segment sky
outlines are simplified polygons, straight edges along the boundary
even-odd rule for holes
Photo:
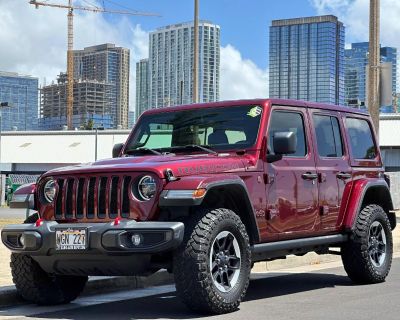
[[[369,0],[200,0],[200,18],[211,21],[221,26],[221,74],[220,93],[222,100],[268,96],[268,31],[272,20],[327,14],[335,14],[346,26],[346,44],[359,41],[368,41],[368,20]],[[0,70],[28,74],[38,77],[41,84],[48,84],[55,80],[60,71],[66,71],[67,26],[66,9],[44,8],[35,9],[27,0],[0,0]],[[131,49],[130,100],[130,108],[134,109],[135,85],[135,62],[148,56],[148,32],[165,25],[193,20],[193,0],[74,0],[74,4],[89,6],[93,4],[116,10],[134,9],[139,11],[159,13],[161,17],[106,15],[75,11],[74,49],[108,42]],[[400,48],[400,24],[397,19],[400,15],[400,0],[381,0],[381,44]],[[41,0],[53,3],[67,3],[67,0]]]

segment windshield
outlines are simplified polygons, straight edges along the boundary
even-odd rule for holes
[[[234,106],[214,108],[208,108],[168,112],[161,113],[143,116],[136,126],[135,132],[129,140],[125,149],[125,154],[134,154],[137,152],[148,152],[153,154],[165,152],[172,152],[187,151],[189,147],[193,151],[204,152],[206,148],[214,150],[224,150],[247,149],[251,147],[255,144],[259,128],[262,111],[263,110],[260,106],[249,105],[245,106]]]

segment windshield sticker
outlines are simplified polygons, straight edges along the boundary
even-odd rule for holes
[[[255,106],[254,108],[253,106],[247,114],[249,116],[254,118],[255,117],[260,116],[262,112],[262,108],[258,106]]]

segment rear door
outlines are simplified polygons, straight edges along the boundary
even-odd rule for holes
[[[318,197],[317,176],[310,134],[310,127],[306,108],[302,108],[274,106],[271,112],[267,135],[268,152],[273,155],[273,145],[272,141],[275,132],[286,132],[290,131],[295,133],[297,138],[297,149],[296,154],[284,155],[282,160],[277,161],[273,163],[267,163],[265,167],[267,179],[266,189],[267,201],[267,225],[268,233],[278,235],[280,239],[287,239],[298,237],[311,235],[315,233],[316,224],[318,220]]]
[[[318,175],[319,206],[321,226],[321,231],[333,231],[340,227],[340,208],[342,200],[347,203],[347,198],[343,199],[343,195],[346,187],[352,181],[352,169],[350,165],[349,156],[344,143],[344,129],[340,115],[338,112],[310,109],[310,118],[313,125],[313,137],[315,153],[316,170]]]

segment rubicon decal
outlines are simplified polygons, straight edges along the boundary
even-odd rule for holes
[[[202,165],[190,167],[180,167],[178,168],[178,172],[180,175],[191,174],[207,173],[222,172],[233,171],[241,168],[241,166],[237,163],[228,163],[226,164],[220,164]]]

